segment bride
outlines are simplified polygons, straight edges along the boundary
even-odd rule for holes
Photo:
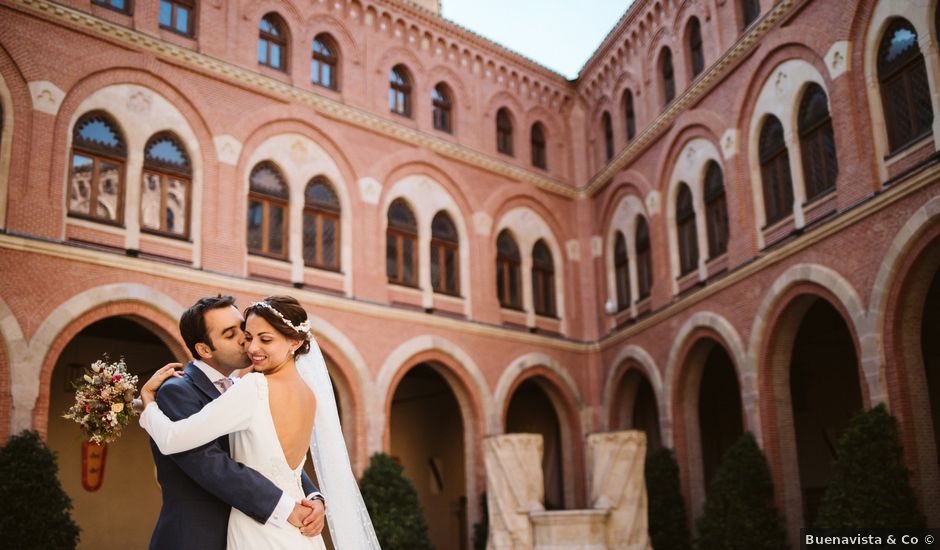
[[[271,296],[249,306],[244,312],[246,348],[254,372],[245,375],[221,396],[190,417],[174,422],[164,415],[155,400],[156,391],[167,378],[180,375],[171,364],[157,371],[140,390],[145,407],[139,422],[165,455],[195,448],[229,433],[233,458],[263,474],[287,494],[299,500],[304,498],[300,477],[309,447],[322,493],[329,499],[325,515],[336,550],[381,550],[351,469],[340,426],[333,392],[323,356],[312,336],[306,312],[295,298],[284,296]],[[321,536],[305,537],[298,530],[260,523],[236,509],[231,510],[226,546],[230,549],[326,550]]]

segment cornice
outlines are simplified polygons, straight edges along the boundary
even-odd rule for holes
[[[591,197],[612,180],[614,176],[641,156],[646,150],[666,133],[676,118],[702,99],[751,52],[754,47],[779,21],[789,15],[799,0],[782,0],[753,25],[749,31],[745,34],[684,92],[671,103],[669,107],[641,132],[628,146],[623,149],[602,169],[591,178],[587,185],[579,190],[579,198]]]
[[[160,39],[48,0],[5,0],[10,4],[24,8],[62,25],[83,31],[138,50],[150,53],[159,58],[242,85],[252,90],[311,107],[321,115],[381,134],[393,139],[430,150],[447,157],[517,181],[530,184],[544,191],[572,199],[582,198],[582,194],[574,187],[561,181],[517,166],[467,147],[447,141],[360,109],[336,101],[309,90],[303,89]]]

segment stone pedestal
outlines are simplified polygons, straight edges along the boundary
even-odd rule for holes
[[[609,511],[606,529],[606,543],[609,550],[634,550],[651,548],[648,533],[647,500],[644,471],[646,450],[645,433],[637,430],[594,434],[587,437],[587,455],[589,490],[589,501],[593,509]]]
[[[534,533],[534,550],[607,550],[606,536],[609,511],[603,510],[561,510],[559,511],[533,512],[529,514]]]
[[[545,511],[543,502],[542,439],[538,434],[515,434],[489,437],[484,441],[489,521],[488,550],[645,550],[651,548],[647,528],[647,502],[644,473],[646,443],[644,432],[626,431],[590,435],[587,441],[588,488],[591,508],[587,510]]]
[[[487,484],[487,500],[489,520],[489,537],[487,546],[488,550],[530,550],[534,547],[533,530],[528,513],[543,511],[544,487],[541,467],[543,448],[542,435],[528,434],[511,434],[486,438],[484,443]]]

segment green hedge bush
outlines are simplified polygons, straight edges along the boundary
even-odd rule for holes
[[[80,529],[71,517],[72,504],[69,497],[62,488],[57,475],[57,463],[54,453],[48,449],[36,432],[26,431],[11,437],[0,451],[0,547],[21,550],[74,550],[78,544]]]
[[[360,483],[360,489],[375,529],[378,540],[383,550],[433,550],[428,535],[428,527],[414,487],[410,481],[403,476],[403,467],[395,462],[388,454],[377,453],[372,456]]]

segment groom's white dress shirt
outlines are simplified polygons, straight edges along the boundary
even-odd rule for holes
[[[265,523],[279,527],[287,526],[287,521],[296,503],[294,499],[282,492],[280,499],[273,512]],[[214,385],[218,386],[216,382],[226,377],[207,364],[199,360],[194,360],[193,364],[205,374]]]

